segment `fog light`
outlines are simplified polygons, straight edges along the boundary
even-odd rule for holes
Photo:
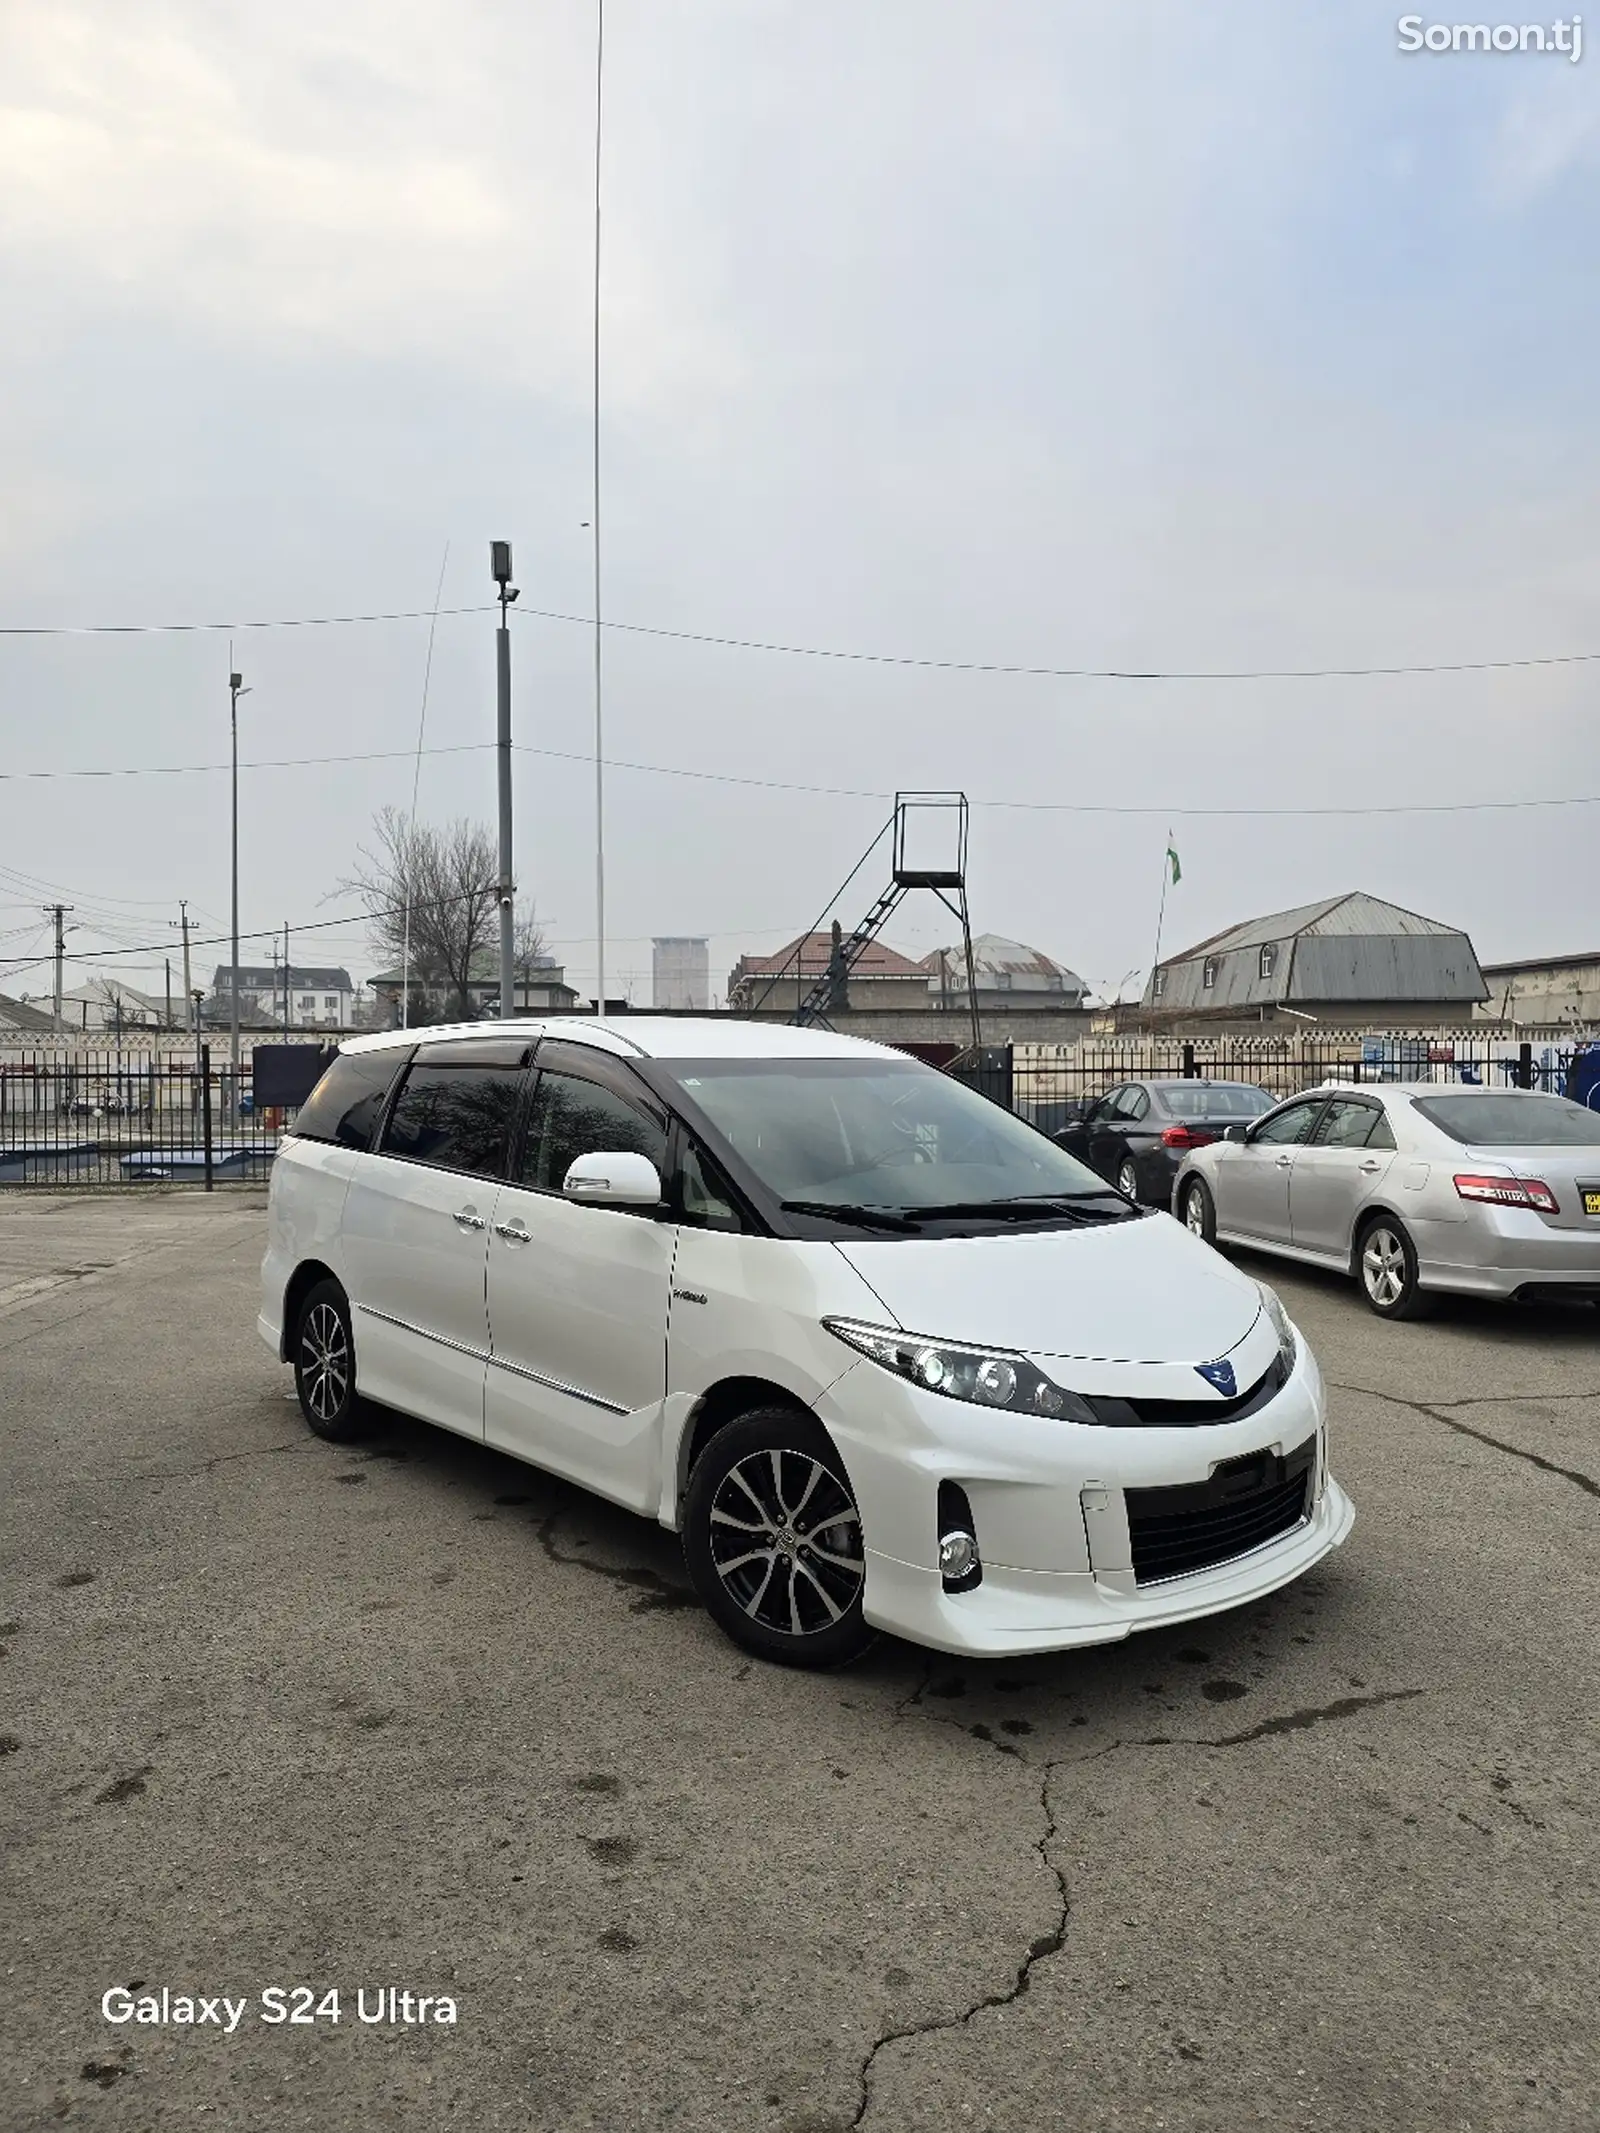
[[[939,1542],[939,1564],[942,1576],[948,1583],[966,1580],[979,1566],[978,1543],[972,1534],[962,1531],[951,1531],[942,1535]]]

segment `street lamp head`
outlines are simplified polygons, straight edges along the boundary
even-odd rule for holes
[[[491,577],[504,590],[513,574],[511,544],[507,541],[491,541]]]

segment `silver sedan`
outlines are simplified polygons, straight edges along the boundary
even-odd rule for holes
[[[1600,1303],[1600,1115],[1571,1100],[1535,1092],[1424,1084],[1339,1084],[1295,1097],[1222,1141],[1188,1153],[1175,1180],[1173,1210],[1191,1231],[1212,1243],[1241,1245],[1345,1273],[1359,1280],[1370,1308],[1387,1319],[1417,1316],[1426,1308],[1430,1292],[1450,1291],[1504,1300],[1584,1300]]]

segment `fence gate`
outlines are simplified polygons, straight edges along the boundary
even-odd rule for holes
[[[305,1064],[280,1086],[286,1102],[258,1101],[251,1061],[243,1063],[238,1077],[203,1044],[192,1057],[75,1050],[30,1051],[0,1055],[0,1186],[89,1187],[189,1184],[205,1187],[266,1181],[283,1133],[304,1092]],[[308,1047],[265,1047],[263,1051],[307,1051]]]

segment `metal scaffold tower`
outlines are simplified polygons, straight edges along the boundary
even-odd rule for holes
[[[797,1026],[831,1027],[827,1016],[845,1005],[850,974],[910,890],[931,891],[960,923],[973,1047],[981,1041],[966,889],[969,802],[964,792],[898,792],[890,820],[883,825],[843,886],[848,887],[886,836],[891,839],[891,878],[869,910],[847,936],[835,920],[828,966],[799,1001],[790,1020]],[[780,969],[772,974],[757,1008],[791,969],[798,977],[802,952],[844,892],[841,887],[814,927],[801,937]]]

